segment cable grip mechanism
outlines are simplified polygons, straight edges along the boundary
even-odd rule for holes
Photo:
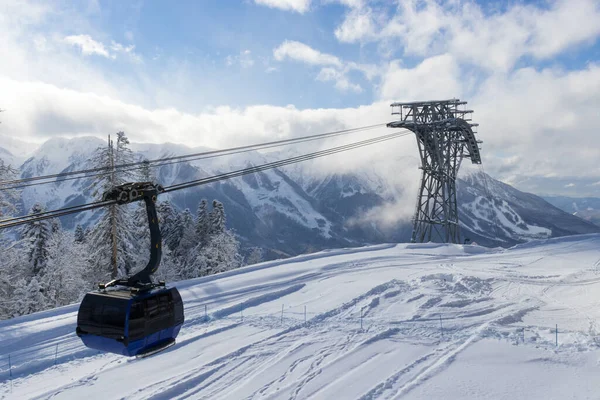
[[[150,258],[146,267],[132,276],[114,280],[105,284],[100,284],[98,288],[102,290],[112,286],[125,286],[137,290],[147,290],[157,286],[164,286],[164,282],[153,284],[150,276],[155,273],[159,266],[162,254],[162,240],[158,222],[158,217],[155,204],[159,193],[164,192],[164,188],[160,185],[149,182],[139,182],[137,183],[127,183],[114,187],[103,194],[102,201],[115,201],[117,205],[122,205],[143,200],[145,203],[150,231]]]
[[[158,194],[164,192],[164,189],[161,185],[150,182],[139,182],[137,183],[127,183],[114,187],[103,194],[102,201],[116,201],[117,204],[121,205],[141,200],[145,197],[149,197],[155,201]]]

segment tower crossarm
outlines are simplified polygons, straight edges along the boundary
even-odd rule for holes
[[[481,142],[476,139],[473,127],[479,126],[476,124],[471,124],[461,118],[448,118],[443,120],[419,123],[411,120],[389,122],[386,127],[393,128],[404,128],[412,131],[415,133],[420,130],[444,129],[450,131],[460,132],[462,136],[462,142],[465,144],[462,157],[471,159],[472,164],[481,164],[481,156],[479,146]]]

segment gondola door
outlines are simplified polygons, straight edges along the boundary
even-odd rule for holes
[[[146,341],[145,345],[147,346],[157,342],[160,340],[160,331],[161,319],[160,317],[158,296],[152,296],[144,299],[145,319],[145,327]]]

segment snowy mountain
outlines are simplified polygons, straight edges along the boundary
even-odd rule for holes
[[[598,227],[559,209],[538,196],[520,191],[508,185],[494,179],[480,172],[468,175],[458,180],[458,200],[460,207],[461,223],[470,233],[474,239],[483,244],[514,244],[527,240],[598,232]]]
[[[0,134],[0,157],[6,164],[16,168],[36,150],[39,146],[36,144],[22,141],[15,138],[15,135],[4,135]]]
[[[600,226],[600,198],[590,197],[578,198],[563,196],[544,196],[544,199],[556,207],[566,212],[567,212]]]
[[[492,249],[471,245],[403,244],[332,250],[285,260],[259,264],[207,277],[176,283],[184,301],[185,323],[174,346],[149,358],[137,359],[86,349],[75,334],[77,304],[0,322],[0,398],[7,399],[358,399],[598,399],[597,378],[600,336],[598,301],[600,234],[536,241],[509,249]]]
[[[162,199],[169,199],[181,210],[188,208],[194,213],[201,198],[218,199],[225,205],[228,227],[234,229],[245,247],[257,246],[267,249],[266,258],[270,259],[305,253],[327,248],[387,242],[407,242],[410,238],[411,226],[410,219],[413,214],[416,182],[409,176],[411,185],[389,178],[398,176],[396,168],[406,160],[381,160],[358,171],[328,173],[310,163],[299,164],[164,195]],[[471,174],[458,182],[458,196],[464,236],[483,244],[508,246],[532,239],[598,232],[600,228],[556,208],[536,196],[522,192],[482,174]],[[35,151],[20,167],[23,177],[50,174],[89,168],[89,161],[95,149],[106,144],[97,138],[51,139]],[[159,182],[166,186],[289,157],[290,150],[263,154],[252,152],[159,166],[154,172]],[[89,189],[91,182],[89,178],[26,188],[23,192],[21,210],[28,210],[36,202],[42,202],[50,209],[81,204],[94,200],[94,193]],[[168,156],[193,153],[205,150],[172,144],[132,144],[137,158],[157,159]],[[71,230],[77,223],[88,224],[94,222],[94,214],[87,213],[63,218],[63,225]]]

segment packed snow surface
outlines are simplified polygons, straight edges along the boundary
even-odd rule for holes
[[[365,248],[334,250],[251,266],[219,275],[177,283],[185,302],[186,322],[175,346],[146,359],[127,358],[85,349],[74,334],[77,304],[0,323],[0,397],[20,399],[324,399],[599,399],[598,366],[600,358],[598,328],[600,313],[600,234],[538,241],[505,250],[472,246],[421,244],[379,245]]]

